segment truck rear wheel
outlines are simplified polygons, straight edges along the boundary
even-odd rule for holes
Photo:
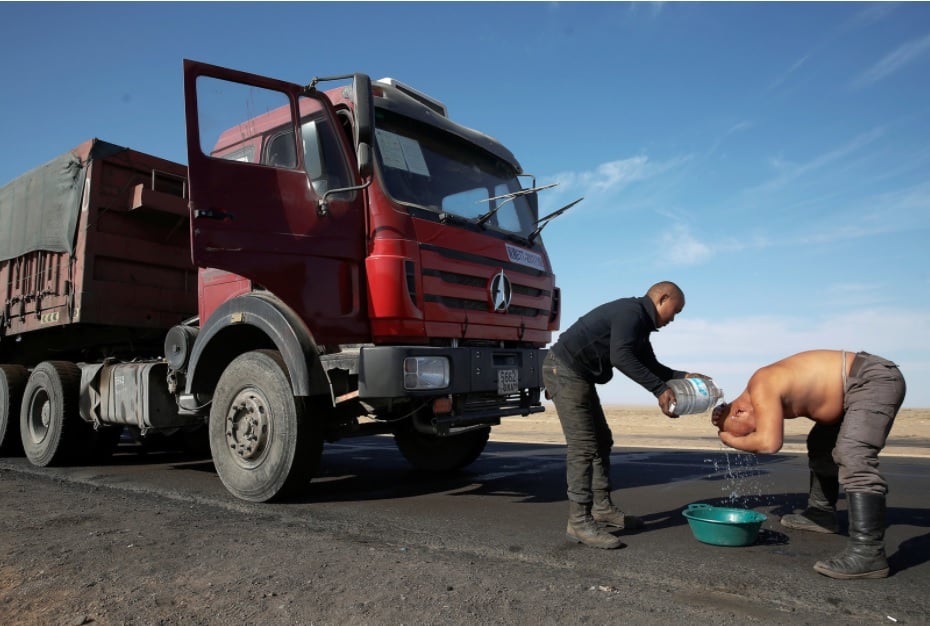
[[[437,472],[449,472],[461,469],[473,463],[480,455],[486,446],[490,432],[490,428],[471,430],[461,434],[443,437],[422,433],[412,429],[395,432],[395,442],[401,453],[414,468],[424,471]]]
[[[39,364],[32,372],[23,392],[20,420],[21,439],[26,456],[33,465],[40,466],[59,465],[72,461],[75,454],[86,440],[86,435],[92,432],[90,425],[82,421],[78,412],[81,375],[79,368],[71,362],[47,361]]]
[[[295,495],[307,487],[318,466],[323,444],[322,430],[318,421],[312,419],[304,399],[294,396],[287,369],[280,354],[269,349],[245,353],[234,359],[222,374],[215,390],[209,420],[209,434],[211,454],[221,481],[232,494],[241,499],[254,502],[263,502]]]
[[[22,396],[28,377],[28,372],[25,367],[18,365],[5,365],[0,365],[0,456],[21,456],[23,451],[20,433],[20,412]]]

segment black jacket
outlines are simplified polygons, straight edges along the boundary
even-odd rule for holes
[[[658,397],[667,387],[666,381],[675,378],[683,378],[687,373],[673,370],[657,361],[650,340],[650,333],[657,331],[655,305],[646,296],[637,298],[623,298],[599,306],[580,318],[560,335],[556,343],[550,348],[556,357],[580,376],[594,384],[603,384],[612,379],[614,367]]]

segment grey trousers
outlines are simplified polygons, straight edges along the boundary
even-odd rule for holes
[[[566,441],[566,462],[567,496],[570,501],[581,503],[591,503],[595,494],[609,494],[611,489],[610,482],[610,455],[613,444],[612,434],[606,420],[595,385],[580,377],[558,359],[550,349],[544,361],[542,373],[547,395],[555,405]]]
[[[810,469],[815,473],[823,475],[838,474],[840,483],[847,492],[863,492],[884,495],[888,493],[888,484],[879,471],[878,455],[885,445],[888,435],[905,396],[906,386],[903,376],[895,364],[883,358],[859,351],[855,356],[844,391],[844,415],[840,423],[829,425],[816,423],[808,435],[807,442]]]

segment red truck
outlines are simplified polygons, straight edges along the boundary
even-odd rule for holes
[[[112,452],[128,431],[134,436],[199,430],[205,433],[219,478],[235,497],[258,502],[287,497],[305,488],[316,471],[325,441],[360,435],[392,434],[403,457],[420,470],[447,471],[467,466],[483,452],[491,427],[505,417],[541,412],[541,359],[560,318],[559,290],[539,232],[557,212],[539,219],[536,180],[521,186],[522,168],[510,151],[491,137],[453,122],[440,102],[394,79],[373,80],[362,74],[317,79],[303,86],[187,60],[184,64],[188,167],[94,139],[0,188],[0,442],[6,455],[22,450],[34,465],[88,463]],[[317,85],[332,81],[337,86],[324,92]]]

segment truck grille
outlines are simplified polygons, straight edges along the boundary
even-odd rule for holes
[[[480,297],[473,298],[453,297],[427,293],[423,296],[427,302],[439,303],[447,307],[464,310],[487,311],[488,307],[487,297],[484,291],[488,285],[486,278],[440,270],[424,269],[422,275],[436,277],[448,284],[478,288]],[[520,284],[514,281],[519,277],[511,274],[513,293],[536,298],[551,296],[551,291]],[[533,318],[542,315],[548,315],[549,311],[532,307],[511,305],[508,310],[510,314]]]

